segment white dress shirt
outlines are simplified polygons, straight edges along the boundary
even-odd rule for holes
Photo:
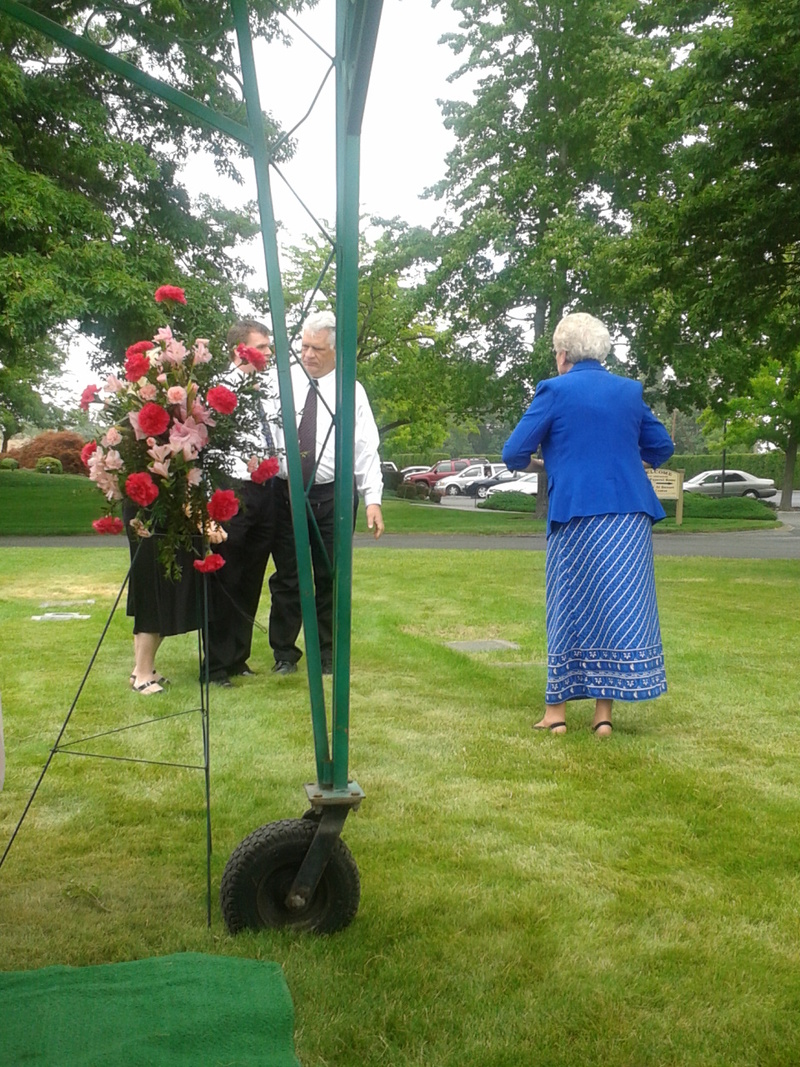
[[[231,473],[234,478],[245,481],[250,481],[250,472],[246,464],[254,454],[260,461],[268,457],[269,451],[263,424],[249,425],[247,430],[239,432],[239,446],[241,451],[229,455]],[[273,383],[268,374],[260,374],[251,378],[261,394],[261,407],[254,397],[250,407],[249,398],[239,398],[239,402],[246,405],[256,416],[260,416],[266,403],[267,398],[273,391],[277,397],[277,378]],[[241,387],[244,375],[238,368],[231,366],[220,379],[218,383],[236,391]]]
[[[381,504],[383,484],[379,452],[379,432],[365,391],[360,383],[355,382],[355,439],[354,472],[357,491],[363,496],[365,505]],[[315,484],[333,483],[335,474],[335,433],[330,412],[335,411],[336,369],[316,381],[318,390],[316,429],[316,451],[317,463]],[[269,390],[276,394],[275,399],[265,399],[264,408],[274,439],[281,465],[279,477],[288,478],[283,431],[276,388]],[[300,422],[310,382],[303,368],[295,364],[292,368],[292,384],[297,426]]]

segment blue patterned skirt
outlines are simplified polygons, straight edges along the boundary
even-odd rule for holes
[[[546,613],[548,656],[547,704],[554,704],[573,699],[600,698],[629,701],[652,699],[667,691],[655,589],[651,521],[647,514],[635,513],[579,517],[553,527],[546,546]]]

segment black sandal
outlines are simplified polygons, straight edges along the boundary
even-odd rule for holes
[[[613,730],[613,725],[611,721],[604,720],[592,726],[592,731],[595,732],[601,727],[606,726]],[[600,735],[603,736],[608,736],[606,735]]]
[[[566,728],[566,721],[561,721],[548,724],[534,724],[532,729],[553,731],[562,727]]]

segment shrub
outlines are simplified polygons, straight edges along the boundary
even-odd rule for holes
[[[63,473],[63,466],[60,460],[51,456],[41,456],[36,461],[34,469],[39,473],[54,474],[59,474]]]
[[[510,511],[532,513],[536,511],[537,498],[535,494],[527,494],[518,492],[508,491],[509,492],[493,493],[478,503],[478,508],[489,510]]]
[[[742,518],[769,521],[775,521],[774,508],[764,501],[741,497],[712,498],[693,493],[684,493],[683,518],[734,519]],[[663,500],[661,502],[668,517],[674,517],[676,510],[676,500]]]
[[[15,454],[22,468],[37,469],[37,460],[43,458],[58,459],[64,472],[87,476],[87,470],[80,458],[80,453],[86,442],[80,434],[69,431],[47,431],[36,436]]]
[[[19,469],[19,462],[15,458],[6,456],[0,460],[0,469],[10,470]]]
[[[421,500],[428,499],[430,495],[430,489],[425,483],[401,483],[396,488],[395,493],[398,498],[416,500]]]

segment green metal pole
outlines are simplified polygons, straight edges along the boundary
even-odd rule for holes
[[[223,133],[246,145],[251,146],[251,131],[246,127],[225,115],[215,111],[183,92],[142,71],[137,67],[86,38],[76,34],[15,0],[0,0],[0,10],[58,42],[65,47],[124,77],[160,98]]]
[[[336,304],[337,331],[336,392],[336,471],[334,529],[334,604],[335,636],[332,714],[333,790],[345,790],[348,783],[353,539],[355,398],[358,322],[359,203],[361,121],[381,8],[381,0],[336,0],[336,75],[337,281]]]
[[[332,773],[322,677],[321,658],[315,605],[313,576],[304,491],[289,358],[289,345],[269,173],[269,162],[255,67],[246,0],[231,0],[238,42],[248,119],[252,134],[253,152],[273,329],[289,480],[289,486],[308,669],[312,723],[318,783],[322,786],[331,785]]]

